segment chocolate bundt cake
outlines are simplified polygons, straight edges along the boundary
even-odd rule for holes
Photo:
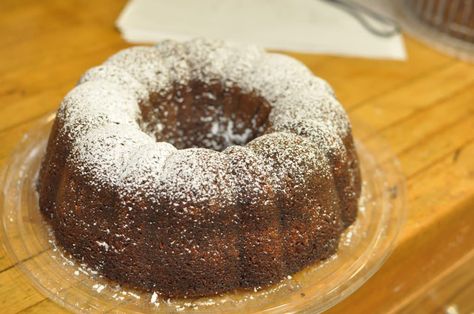
[[[406,2],[408,7],[417,18],[428,26],[439,31],[460,39],[470,43],[474,43],[474,0],[411,0]]]
[[[336,252],[340,235],[356,218],[361,185],[358,161],[348,119],[327,83],[313,75],[304,65],[287,56],[265,52],[257,48],[204,40],[184,42],[165,41],[154,47],[134,47],[119,52],[101,65],[86,72],[76,87],[63,99],[51,132],[38,183],[40,209],[52,227],[57,241],[65,250],[109,278],[126,285],[172,297],[206,296],[241,288],[255,288],[275,283],[317,261],[328,258]]]

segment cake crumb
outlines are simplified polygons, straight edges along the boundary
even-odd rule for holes
[[[459,314],[458,308],[457,305],[453,304],[452,304],[448,306],[447,305],[445,312],[447,314]]]
[[[156,302],[158,298],[158,294],[155,292],[154,291],[151,297],[151,301],[150,302],[154,304],[156,304]]]

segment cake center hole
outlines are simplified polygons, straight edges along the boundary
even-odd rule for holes
[[[253,92],[245,93],[235,84],[224,85],[220,83],[206,84],[199,81],[192,81],[186,86],[176,84],[167,94],[152,93],[149,100],[140,104],[142,119],[140,123],[142,130],[155,137],[156,141],[164,141],[172,144],[179,149],[198,147],[221,151],[232,145],[242,145],[263,134],[268,126],[268,118],[271,108],[268,102],[262,97]]]

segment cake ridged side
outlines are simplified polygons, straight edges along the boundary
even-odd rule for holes
[[[266,53],[255,47],[241,47],[213,41],[196,40],[180,44],[169,40],[155,47],[135,47],[120,52],[100,66],[90,69],[62,102],[49,141],[39,180],[40,208],[52,225],[59,243],[74,255],[113,279],[138,288],[156,291],[168,296],[199,296],[219,293],[238,288],[258,287],[274,283],[314,262],[328,257],[336,251],[340,233],[355,220],[360,192],[360,173],[348,118],[327,83],[316,77],[298,61],[282,55]],[[156,142],[154,135],[142,131],[139,123],[141,116],[139,105],[144,103],[154,93],[165,95],[176,85],[186,86],[191,80],[231,87],[237,85],[245,93],[255,93],[268,101],[272,108],[266,133],[244,146],[230,146],[222,152],[196,148],[179,150],[166,142]]]

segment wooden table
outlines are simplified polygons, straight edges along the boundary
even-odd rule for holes
[[[393,254],[379,272],[354,294],[332,309],[330,313],[368,313],[404,311],[408,312],[458,310],[462,313],[474,311],[474,184],[474,66],[439,53],[411,38],[405,37],[409,58],[407,62],[367,60],[354,58],[292,54],[331,83],[351,117],[364,121],[377,133],[385,138],[398,156],[407,180],[409,215]],[[67,91],[71,89],[85,70],[100,63],[108,56],[127,45],[113,25],[125,1],[62,1],[2,0],[0,6],[0,167],[35,119],[56,108]],[[27,282],[0,248],[0,313],[59,313],[65,310],[46,299]]]

